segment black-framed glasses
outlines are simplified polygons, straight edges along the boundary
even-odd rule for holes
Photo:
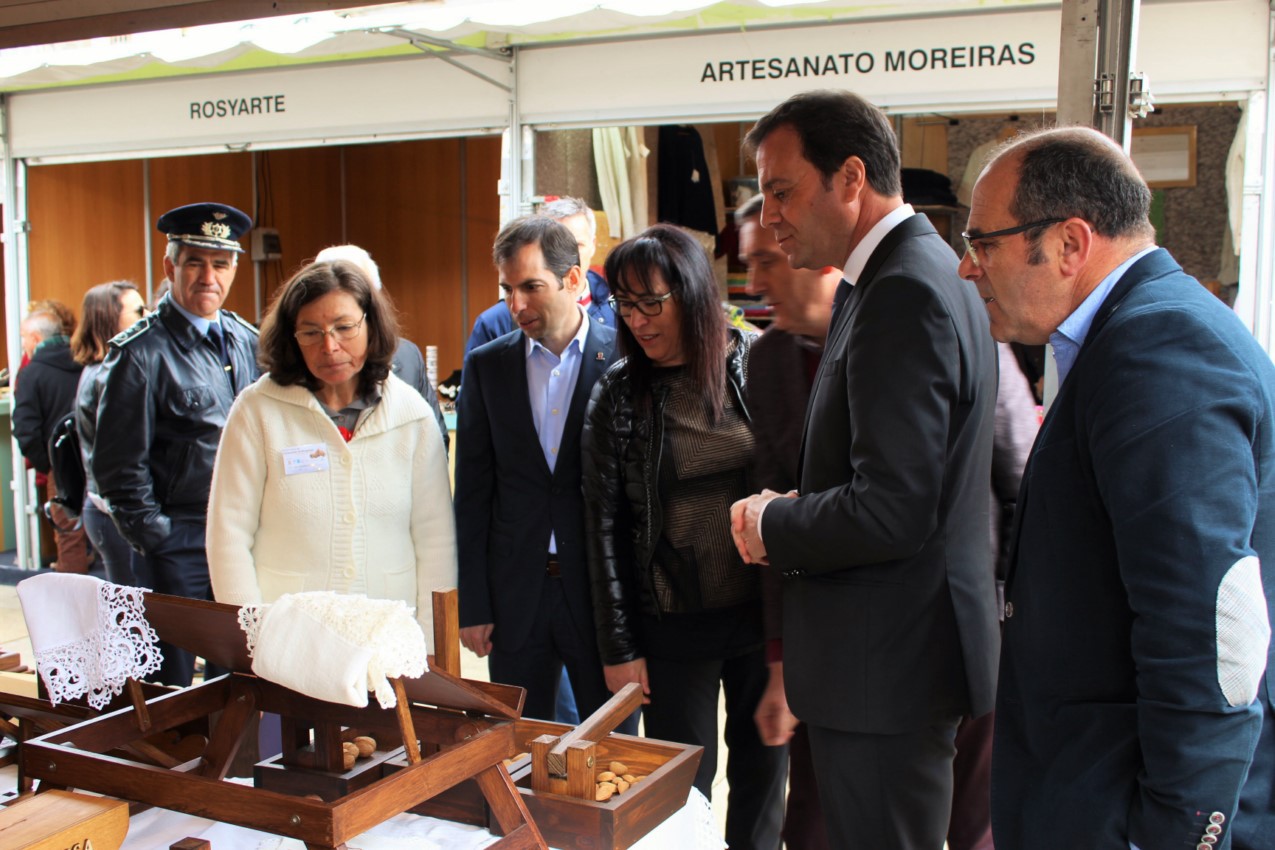
[[[635,308],[643,315],[647,317],[656,317],[662,313],[664,303],[673,297],[673,293],[669,292],[659,296],[651,296],[634,300],[620,299],[615,297],[609,298],[609,303],[615,312],[623,318],[628,318]]]
[[[1052,225],[1067,220],[1063,218],[1049,218],[1013,227],[986,233],[963,231],[961,235],[966,251],[975,267],[979,267],[980,263],[974,243],[983,240],[1013,235],[1025,232],[1032,229]]]
[[[367,315],[363,314],[357,323],[341,323],[326,329],[311,328],[295,331],[294,336],[299,344],[304,347],[308,347],[319,344],[329,334],[339,341],[347,341],[357,337]]]

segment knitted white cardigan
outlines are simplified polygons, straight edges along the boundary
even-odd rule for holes
[[[373,598],[400,599],[413,607],[432,649],[432,589],[456,586],[455,532],[445,452],[433,413],[416,391],[391,374],[383,386],[381,401],[364,418],[348,445],[310,391],[302,386],[280,386],[266,375],[240,394],[229,413],[216,458],[209,504],[207,551],[214,596],[218,601],[238,605],[275,601],[281,594],[320,590],[364,594]],[[284,449],[315,444],[325,445],[329,468],[323,471],[284,475]]]

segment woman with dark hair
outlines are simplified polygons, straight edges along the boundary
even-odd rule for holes
[[[763,745],[752,716],[767,684],[760,592],[756,568],[744,565],[732,544],[728,523],[729,505],[749,491],[747,473],[754,447],[743,397],[750,337],[726,325],[711,264],[701,245],[675,226],[657,225],[612,250],[604,265],[619,318],[618,343],[622,358],[595,385],[583,437],[583,472],[590,567],[597,635],[608,687],[615,692],[631,681],[641,684],[647,700],[644,716],[646,735],[705,747],[694,785],[708,797],[716,770],[718,694],[724,688],[730,795],[725,838],[730,848],[778,848],[786,767],[786,748]]]
[[[146,307],[136,285],[128,281],[116,281],[96,285],[88,290],[83,299],[80,322],[71,337],[70,348],[75,361],[83,366],[77,390],[76,421],[86,479],[86,497],[81,516],[85,532],[102,561],[107,580],[117,584],[150,587],[151,579],[144,556],[132,549],[115,527],[91,473],[91,459],[97,427],[97,411],[101,388],[99,379],[110,339],[130,328],[146,315]]]
[[[287,281],[262,324],[258,359],[265,375],[235,399],[217,453],[210,496],[207,547],[213,594],[218,601],[239,605],[273,601],[282,594],[320,590],[402,600],[414,608],[428,643],[432,644],[432,590],[456,583],[455,541],[446,456],[432,410],[415,390],[390,373],[397,342],[397,322],[388,296],[373,287],[356,264],[341,261],[309,264]]]

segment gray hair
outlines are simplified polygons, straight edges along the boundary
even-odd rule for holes
[[[166,258],[176,266],[178,262],[180,251],[183,246],[190,247],[181,242],[174,240],[167,241],[165,252]],[[227,251],[231,256],[231,262],[232,266],[237,266],[239,253],[234,251]]]
[[[558,221],[577,215],[584,215],[590,228],[590,232],[596,236],[596,219],[593,211],[588,204],[581,198],[569,196],[562,196],[543,205],[538,212],[543,215]]]
[[[28,315],[22,322],[27,332],[38,334],[43,341],[61,335],[64,331],[61,319],[54,313],[43,311],[37,311]]]
[[[313,262],[332,262],[343,260],[352,263],[362,271],[374,289],[382,290],[382,283],[378,266],[367,251],[358,245],[349,244],[328,247],[320,251]]]

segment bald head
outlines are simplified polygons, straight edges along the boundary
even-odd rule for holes
[[[1018,222],[1079,218],[1089,223],[1097,234],[1108,239],[1149,239],[1155,236],[1149,220],[1151,192],[1128,155],[1109,138],[1088,127],[1066,127],[1035,131],[1015,137],[993,151],[983,175],[995,170],[1003,178],[1011,174],[1017,177],[1017,186],[1010,199],[1008,212]]]

